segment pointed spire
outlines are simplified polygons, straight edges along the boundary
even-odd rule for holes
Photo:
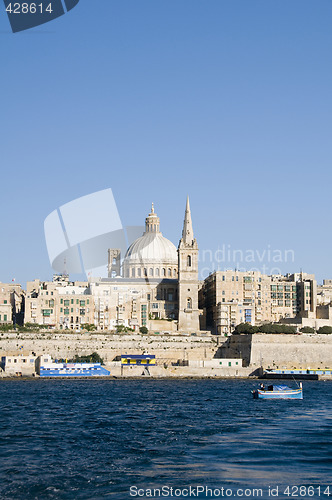
[[[151,210],[151,214],[154,214],[154,203],[152,202]]]
[[[189,201],[189,196],[187,196],[186,208],[185,213],[184,223],[183,227],[182,238],[185,244],[192,244],[194,239],[193,229],[192,224],[191,213]]]

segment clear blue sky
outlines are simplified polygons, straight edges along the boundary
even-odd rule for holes
[[[39,28],[12,35],[2,2],[0,11],[1,103],[1,210],[0,281],[7,282],[14,278],[25,287],[27,279],[50,279],[52,275],[44,240],[43,221],[52,210],[73,199],[108,187],[112,188],[123,224],[141,225],[153,200],[165,235],[177,245],[181,233],[186,196],[190,195],[194,227],[200,249],[214,252],[225,245],[244,252],[249,249],[262,253],[265,249],[294,250],[294,262],[265,263],[268,268],[278,266],[283,273],[302,270],[315,273],[318,279],[331,278],[332,78],[332,1],[294,0],[289,2],[277,0],[82,0],[71,12]],[[249,262],[246,267],[260,267],[262,262]],[[234,262],[222,262],[221,267],[234,267]],[[215,263],[206,263],[213,270]]]

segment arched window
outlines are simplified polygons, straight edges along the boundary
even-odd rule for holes
[[[153,268],[150,268],[149,273],[150,276],[153,276],[154,272],[153,274]]]
[[[166,274],[166,269],[164,268],[162,268],[162,276],[165,276]]]
[[[174,267],[173,272],[173,277],[176,277],[177,275],[176,269]]]
[[[141,269],[139,268],[138,267],[137,272],[138,277],[141,277]]]
[[[144,276],[147,276],[147,268],[144,268]]]
[[[155,270],[155,274],[158,278],[159,276],[159,268],[156,268]]]
[[[135,268],[132,268],[132,277],[135,277]]]
[[[171,268],[168,268],[168,277],[171,277]]]
[[[113,256],[112,265],[116,265],[117,263],[115,256],[114,258]]]
[[[188,255],[187,258],[187,266],[190,267],[191,267],[192,263],[192,260],[190,255]]]
[[[187,300],[187,309],[192,309],[192,300],[193,299],[189,298]]]

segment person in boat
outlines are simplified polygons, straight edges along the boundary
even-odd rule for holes
[[[261,383],[259,388],[261,388],[259,389],[265,391],[266,389],[265,390],[265,385],[262,383]]]

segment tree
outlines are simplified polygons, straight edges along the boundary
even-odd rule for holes
[[[146,334],[148,333],[148,331],[147,327],[143,326],[141,327],[140,327],[139,331],[141,332],[139,333]]]
[[[235,327],[234,333],[237,334],[253,334],[257,332],[258,330],[258,328],[254,326],[249,323],[241,323]]]
[[[10,323],[4,323],[0,324],[0,331],[3,332],[7,332],[13,330],[13,325],[12,323],[8,324]]]
[[[135,330],[131,328],[121,324],[116,326],[116,333],[120,333],[125,332],[126,334],[129,330],[129,332],[133,332]]]
[[[99,363],[103,364],[103,360],[97,352],[93,352],[92,354],[88,355],[83,355],[81,356],[75,355],[74,359],[72,361],[76,363],[80,363],[84,362],[89,363]]]
[[[317,331],[318,334],[332,334],[332,327],[328,326],[322,326],[324,327],[320,327]]]
[[[270,324],[265,324],[260,326],[259,328],[259,332],[269,334],[295,334],[296,332],[296,328],[290,325],[278,324],[268,323]]]
[[[94,324],[90,324],[86,323],[81,325],[83,330],[90,331],[88,332],[94,331],[96,330],[96,326]]]
[[[302,327],[300,330],[300,332],[305,333],[315,333],[315,329],[311,327],[305,326],[306,327]]]

